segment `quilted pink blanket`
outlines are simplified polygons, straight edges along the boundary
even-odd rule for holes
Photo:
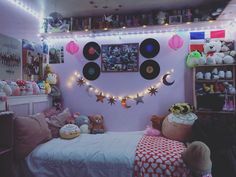
[[[190,177],[190,170],[186,166],[181,157],[181,154],[184,150],[186,148],[183,143],[176,141],[171,140],[163,137],[143,136],[138,145],[136,149],[135,163],[134,166],[134,177],[168,177],[166,176],[173,177]]]

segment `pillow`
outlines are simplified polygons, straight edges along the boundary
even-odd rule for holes
[[[65,109],[60,113],[56,115],[49,117],[51,118],[46,118],[47,122],[48,122],[48,126],[51,131],[52,137],[55,138],[59,137],[59,132],[60,128],[64,126],[66,123],[69,117],[70,119],[71,115],[71,114],[68,108]]]
[[[78,126],[74,124],[67,124],[65,125],[61,128],[59,132],[60,132],[60,137],[64,139],[71,139],[76,137],[80,135],[80,130]]]
[[[15,154],[17,159],[22,159],[26,157],[36,146],[47,141],[52,138],[51,137],[51,133],[48,127],[48,125],[43,114],[38,114],[28,117],[16,117],[14,120],[14,136],[15,144],[14,148]]]
[[[43,111],[45,112],[43,112],[46,117],[50,118],[50,117],[58,114],[63,111],[60,111],[62,110],[55,108],[57,107],[52,107],[47,109]]]

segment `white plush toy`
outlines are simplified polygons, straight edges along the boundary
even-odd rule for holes
[[[223,57],[223,60],[224,64],[233,64],[235,61],[233,57],[229,55],[227,55]]]
[[[201,72],[197,72],[196,75],[196,79],[203,79],[203,73]]]
[[[6,81],[4,81],[0,80],[0,89],[1,91],[2,89],[3,93],[4,91],[7,96],[11,96],[12,94],[12,90],[10,86],[8,85]]]

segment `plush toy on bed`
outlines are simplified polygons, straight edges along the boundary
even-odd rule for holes
[[[61,138],[66,139],[71,139],[76,137],[80,135],[80,130],[78,126],[74,124],[68,124],[64,125],[64,126],[60,128],[59,133]]]
[[[80,128],[81,132],[82,133],[86,133],[86,134],[90,133],[90,121],[88,117],[84,115],[74,115],[75,119],[75,124]]]
[[[144,132],[145,135],[152,136],[157,136],[161,135],[161,132],[158,130],[150,126],[147,126]]]
[[[213,176],[211,174],[212,163],[210,157],[210,150],[207,145],[202,142],[198,141],[193,141],[182,154],[182,156],[183,160],[190,169],[193,177],[209,177]]]
[[[160,116],[152,115],[151,119],[152,125],[153,128],[158,130],[161,131],[162,125],[163,119],[164,121],[165,116]]]
[[[90,122],[91,128],[91,133],[94,134],[103,133],[105,132],[104,123],[104,119],[102,115],[92,115],[94,116],[89,116],[90,121],[91,123]]]

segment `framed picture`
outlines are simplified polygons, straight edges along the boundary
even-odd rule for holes
[[[131,43],[127,44],[116,44],[102,45],[101,48],[102,49],[101,54],[101,71],[104,72],[138,72],[139,68],[139,44],[137,43]]]
[[[173,16],[169,16],[169,24],[177,24],[182,23],[182,15],[177,15]]]
[[[49,50],[49,64],[51,64],[64,63],[64,50],[63,46],[59,47],[51,47]]]

